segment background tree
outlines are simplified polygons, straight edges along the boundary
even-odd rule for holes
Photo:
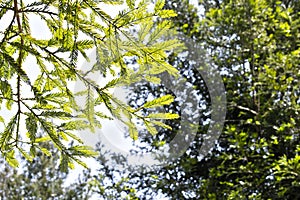
[[[213,151],[204,158],[199,157],[199,148],[202,143],[200,135],[205,133],[205,125],[202,120],[195,122],[200,124],[199,136],[184,156],[159,171],[128,174],[130,184],[141,192],[139,198],[144,199],[150,199],[161,192],[171,199],[295,199],[299,198],[297,191],[299,187],[299,107],[300,101],[299,92],[299,58],[300,54],[299,43],[299,1],[282,1],[244,0],[242,1],[199,1],[199,5],[205,13],[202,17],[196,9],[186,1],[168,1],[167,8],[175,9],[179,16],[173,19],[179,30],[185,33],[205,47],[207,56],[213,59],[211,65],[218,68],[222,73],[227,95],[227,114],[225,127],[221,136]],[[210,101],[202,79],[197,72],[197,67],[190,65],[188,61],[174,54],[169,57],[169,62],[175,65],[190,82],[194,85],[205,100],[201,105],[207,105],[209,110]],[[131,103],[139,103],[136,97],[144,98],[150,93],[155,95],[162,89],[148,83],[136,90],[137,94]],[[171,140],[175,132],[159,132],[160,138],[147,138],[143,141],[156,147],[155,140]],[[173,127],[176,132],[177,122],[171,122],[167,124]],[[180,110],[173,106],[173,110],[180,114]]]
[[[240,1],[236,2],[222,2],[219,7],[211,8],[207,13],[206,30],[215,30],[206,34],[204,38],[208,45],[217,49],[212,56],[222,71],[221,65],[228,73],[224,78],[229,101],[227,118],[229,121],[220,140],[221,151],[216,151],[220,165],[210,171],[210,176],[206,181],[209,192],[205,195],[212,195],[218,198],[224,197],[229,198],[278,198],[295,199],[298,194],[294,191],[298,187],[299,168],[291,164],[298,158],[299,136],[299,113],[299,27],[299,6],[296,2],[274,1]],[[282,173],[289,168],[296,174]],[[287,160],[291,163],[282,165],[283,160]]]
[[[18,170],[9,166],[2,159],[2,169],[0,173],[0,195],[1,199],[88,199],[91,197],[87,187],[85,187],[87,184],[86,180],[82,179],[78,179],[75,183],[72,183],[69,187],[66,183],[68,172],[61,172],[59,169],[59,158],[58,151],[53,148],[48,146],[48,148],[53,155],[52,157],[46,155],[41,152],[37,152],[37,157],[31,162],[24,162],[24,165],[22,166],[22,170]],[[47,146],[41,145],[45,148]]]

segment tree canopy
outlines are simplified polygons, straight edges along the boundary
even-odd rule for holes
[[[132,171],[129,175],[125,170],[116,172],[128,178],[128,184],[136,189],[139,199],[153,199],[158,194],[164,194],[167,199],[297,199],[299,187],[299,111],[300,99],[299,80],[300,76],[299,63],[300,50],[299,39],[299,1],[280,1],[248,0],[246,1],[199,1],[200,11],[186,1],[170,1],[166,4],[166,8],[175,10],[179,15],[172,19],[178,30],[184,33],[205,47],[206,53],[211,59],[210,65],[216,67],[221,71],[226,90],[227,104],[227,110],[225,126],[217,143],[210,153],[203,158],[200,151],[208,125],[203,122],[211,116],[202,116],[199,122],[198,135],[186,153],[175,161],[161,169],[143,173]],[[210,110],[210,96],[202,77],[197,71],[202,66],[194,66],[190,61],[188,55],[185,59],[176,55],[170,55],[168,59],[197,90],[203,99],[200,104]],[[148,142],[153,148],[157,148],[157,144],[170,141],[176,132],[178,125],[177,121],[171,121],[167,124],[173,127],[173,131],[163,131],[153,138],[145,138],[143,142]],[[138,103],[137,97],[145,98],[149,92],[157,96],[162,88],[147,83],[137,91],[132,101]],[[180,107],[172,106],[173,112],[180,113]]]

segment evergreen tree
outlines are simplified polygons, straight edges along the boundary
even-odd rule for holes
[[[77,130],[88,129],[92,132],[101,127],[102,120],[106,118],[110,119],[114,117],[123,121],[129,128],[131,137],[136,140],[138,136],[133,119],[138,118],[148,124],[149,130],[153,135],[155,131],[152,122],[156,117],[140,116],[138,110],[164,105],[174,101],[172,96],[161,97],[158,101],[153,101],[138,109],[134,109],[114,97],[108,89],[118,86],[127,85],[141,80],[154,81],[160,81],[155,75],[166,71],[176,77],[177,70],[166,62],[167,51],[171,51],[182,46],[178,40],[164,40],[162,36],[172,33],[171,24],[166,18],[177,16],[172,10],[163,9],[164,1],[160,0],[155,3],[154,9],[149,9],[147,0],[138,2],[134,1],[126,1],[126,7],[115,16],[105,12],[103,8],[109,5],[120,5],[124,1],[116,0],[95,1],[65,0],[54,1],[50,0],[35,1],[28,3],[21,0],[0,1],[0,20],[10,19],[10,23],[2,25],[0,35],[0,101],[1,109],[0,122],[3,126],[0,130],[0,146],[1,154],[12,167],[20,165],[15,155],[20,154],[30,161],[36,156],[36,152],[40,150],[47,154],[47,148],[40,148],[41,142],[53,143],[60,153],[61,167],[65,170],[69,167],[74,168],[74,161],[86,167],[88,166],[79,159],[83,157],[92,157],[96,155],[92,148],[84,145],[77,134]],[[32,18],[38,19],[45,27],[45,32],[49,31],[50,37],[41,39],[31,34]],[[78,61],[80,57],[90,62],[87,50],[96,49],[96,60],[88,70],[81,70]],[[92,73],[103,77],[111,75],[112,79],[102,86],[90,77]],[[126,59],[134,57],[140,65],[139,69],[135,70],[128,66]],[[81,82],[85,88],[75,93],[69,85],[75,82]],[[84,103],[76,101],[76,96],[85,98]],[[154,24],[152,23],[156,18],[163,19],[160,23]],[[69,140],[75,141],[74,146],[68,146]],[[166,115],[167,119],[179,117],[174,115]],[[35,65],[28,64],[28,60],[35,61]],[[103,104],[107,111],[100,109]],[[36,134],[38,130],[42,130],[40,135]],[[136,28],[137,32],[133,32],[132,28]],[[126,119],[120,117],[126,115]]]

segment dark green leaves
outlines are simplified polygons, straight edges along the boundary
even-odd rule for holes
[[[37,120],[34,115],[30,114],[26,120],[26,128],[28,132],[28,136],[32,142],[35,142],[37,130],[38,126],[37,127],[37,123],[36,119]]]
[[[2,99],[6,100],[6,105],[7,109],[9,109],[10,110],[13,103],[13,97],[11,85],[9,84],[7,80],[2,81],[1,79],[0,81],[0,87],[1,95],[2,95],[0,103],[1,101],[2,103]]]

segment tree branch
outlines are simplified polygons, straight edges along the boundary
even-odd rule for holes
[[[17,70],[21,69],[23,57],[22,47],[24,44],[22,33],[22,27],[20,18],[19,13],[18,4],[17,0],[14,0],[14,16],[16,17],[17,21],[18,28],[20,39],[21,37],[21,45],[19,50],[18,65],[18,69]],[[16,140],[18,140],[19,134],[19,126],[21,110],[21,79],[20,74],[18,74],[17,79],[17,101],[18,109],[17,113],[18,117],[17,127],[16,134]]]

